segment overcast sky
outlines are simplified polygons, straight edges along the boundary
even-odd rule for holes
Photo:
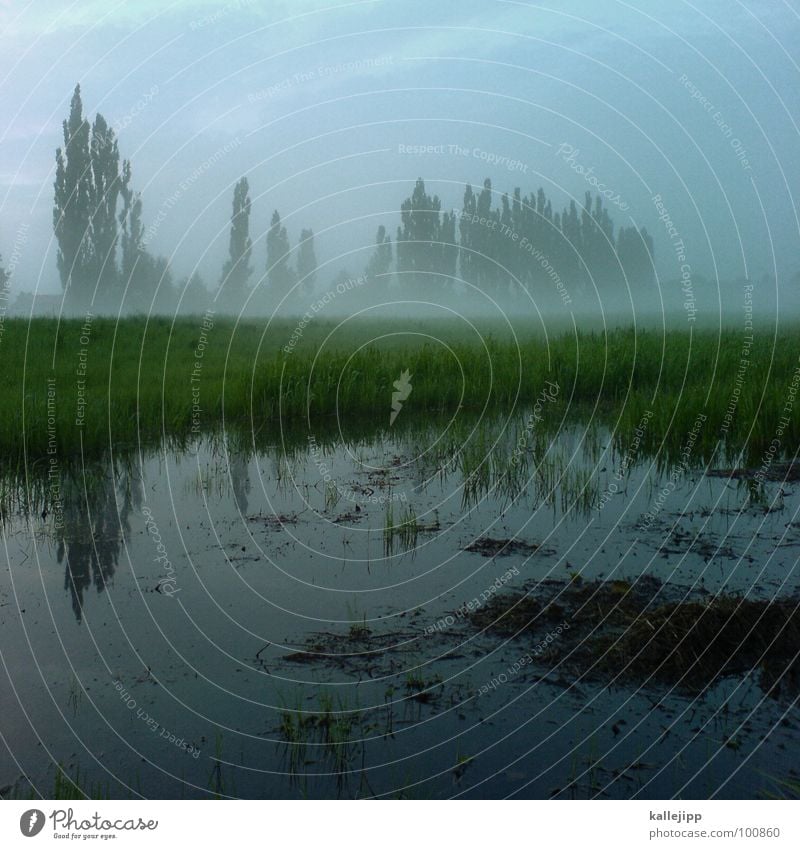
[[[209,285],[217,282],[225,251],[233,183],[247,175],[253,201],[254,265],[265,267],[264,232],[274,208],[279,209],[294,245],[303,226],[316,230],[318,256],[331,270],[361,271],[379,223],[394,233],[400,204],[420,175],[448,208],[461,206],[464,184],[490,177],[497,192],[543,188],[560,205],[590,189],[585,168],[618,199],[607,205],[616,224],[644,226],[654,235],[660,275],[678,277],[680,265],[653,198],[659,195],[685,245],[692,271],[729,277],[777,272],[784,279],[800,270],[798,211],[790,193],[800,187],[799,11],[796,1],[565,0],[537,3],[496,0],[371,0],[343,3],[304,0],[130,1],[0,0],[0,250],[18,288],[59,291],[52,226],[54,156],[74,85],[80,82],[89,118],[99,110],[118,131],[121,155],[132,160],[134,186],[144,194],[144,222],[152,251],[170,257],[177,277],[199,268]],[[407,152],[410,146],[436,146],[429,154]]]

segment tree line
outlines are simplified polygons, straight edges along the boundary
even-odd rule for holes
[[[57,266],[68,306],[74,310],[88,309],[115,310],[122,306],[128,312],[173,311],[181,300],[189,313],[199,311],[210,295],[198,272],[175,285],[167,259],[150,253],[143,224],[141,193],[131,187],[132,166],[129,160],[120,160],[118,142],[113,130],[99,112],[91,126],[84,116],[80,88],[77,84],[71,100],[69,116],[63,123],[63,147],[57,148],[53,222],[57,245]],[[248,180],[242,177],[234,188],[228,256],[218,285],[226,305],[238,308],[244,303],[252,270],[250,263],[253,243],[249,235],[250,202]],[[290,291],[299,277],[306,288],[313,288],[316,265],[313,231],[302,231],[296,269],[289,268],[290,245],[276,210],[267,237],[267,279],[272,291]]]
[[[655,279],[653,240],[644,228],[621,227],[615,236],[614,225],[598,194],[594,199],[588,191],[580,211],[574,200],[561,212],[556,211],[542,189],[522,197],[520,188],[515,188],[511,198],[506,191],[501,197],[499,206],[492,206],[495,196],[490,179],[486,179],[479,194],[467,183],[461,210],[442,210],[440,198],[427,194],[423,180],[419,178],[412,194],[401,204],[401,221],[396,234],[396,273],[418,290],[428,288],[435,279],[441,287],[461,280],[478,289],[501,296],[517,287],[536,292],[546,292],[551,288],[581,292],[593,287],[623,286],[626,281],[640,287]],[[386,274],[391,266],[391,247],[383,227],[379,229],[372,267]]]
[[[653,241],[645,229],[620,227],[617,233],[600,197],[587,192],[581,208],[573,201],[559,213],[541,189],[523,196],[519,187],[501,196],[499,207],[489,178],[479,192],[467,183],[461,209],[443,209],[438,195],[429,195],[421,177],[401,206],[394,244],[384,225],[380,226],[364,272],[375,294],[422,296],[434,290],[457,291],[464,285],[495,297],[523,288],[535,293],[559,295],[566,302],[587,288],[646,284],[654,278]],[[133,190],[131,160],[121,160],[116,134],[99,112],[91,125],[83,113],[80,85],[76,85],[63,128],[63,146],[56,150],[53,223],[57,246],[57,268],[70,310],[145,312],[174,312],[180,303],[184,312],[202,311],[211,293],[197,273],[175,283],[166,258],[150,254],[143,225],[141,193]],[[253,243],[250,234],[251,200],[246,176],[234,186],[227,257],[217,285],[219,307],[238,311],[249,298],[257,306],[300,303],[315,291],[317,270],[313,230],[304,228],[294,249],[278,211],[274,210],[266,239],[266,262],[263,273],[253,282]],[[0,263],[0,285],[8,281]]]

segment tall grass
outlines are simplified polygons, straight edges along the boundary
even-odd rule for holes
[[[419,344],[420,336],[394,337],[377,344],[364,344],[385,332],[387,325],[351,322],[322,346],[333,325],[311,325],[290,354],[283,350],[295,327],[293,320],[259,324],[219,320],[208,332],[202,359],[197,357],[201,318],[93,320],[87,344],[81,344],[81,320],[7,319],[1,349],[5,390],[0,416],[0,448],[7,467],[50,456],[88,455],[171,439],[179,443],[193,438],[193,424],[206,433],[221,427],[253,434],[253,438],[281,440],[294,430],[324,434],[326,427],[346,432],[388,429],[393,384],[404,370],[411,373],[412,391],[393,427],[401,430],[437,416],[446,419],[458,412],[509,414],[532,406],[547,380],[560,386],[557,408],[576,416],[591,415],[614,429],[622,451],[646,410],[654,412],[640,446],[642,450],[679,449],[699,412],[708,415],[696,448],[696,458],[709,457],[721,436],[730,453],[745,449],[754,460],[769,446],[785,407],[800,348],[798,328],[788,326],[776,335],[757,333],[732,420],[723,433],[726,410],[734,394],[742,347],[742,335],[732,330],[675,331],[629,330],[567,334],[547,339],[533,333],[502,337],[496,332],[479,341],[454,325],[427,323],[426,332],[448,344]],[[782,452],[800,443],[798,411],[793,407],[781,437]],[[80,352],[86,360],[82,425],[78,426]],[[48,428],[48,378],[54,387]],[[548,415],[549,426],[558,425],[559,416]],[[193,400],[201,409],[192,421]]]

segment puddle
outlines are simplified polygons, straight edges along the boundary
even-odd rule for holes
[[[742,797],[775,791],[775,783],[796,776],[797,691],[798,499],[796,475],[764,476],[755,489],[747,476],[689,468],[666,490],[671,470],[643,455],[622,462],[602,430],[572,426],[551,441],[539,434],[520,447],[526,419],[441,438],[420,432],[344,441],[321,440],[243,452],[241,439],[209,438],[188,450],[159,449],[59,473],[3,482],[3,530],[9,566],[0,582],[0,632],[7,679],[0,703],[18,760],[0,754],[0,786],[5,796],[52,795],[54,783],[74,780],[87,795],[162,797],[450,797]]]

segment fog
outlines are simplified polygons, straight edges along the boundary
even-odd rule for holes
[[[13,800],[11,834],[107,839],[124,829],[177,833],[160,799],[634,799],[651,809],[613,823],[580,816],[467,818],[431,840],[433,817],[421,820],[428,843],[511,846],[511,829],[568,846],[643,846],[643,836],[780,837],[790,833],[786,815],[747,817],[714,801],[800,798],[797,756],[800,700],[800,287],[799,0],[0,0],[0,526],[7,563],[0,578],[0,798]],[[386,842],[367,817],[330,818],[303,821],[304,839],[355,844],[359,826]],[[264,841],[264,821],[237,812],[219,833],[233,848],[246,829]],[[113,820],[111,799],[139,800],[141,819]],[[202,848],[213,840],[211,814],[180,821],[203,829]],[[273,805],[270,833],[297,827]]]
[[[0,104],[4,118],[0,135],[0,251],[8,280],[2,290],[2,313],[196,313],[208,308],[247,316],[280,314],[332,318],[353,315],[478,315],[585,323],[657,320],[695,324],[774,319],[798,308],[800,227],[792,192],[798,184],[797,11],[782,3],[563,2],[553,9],[519,2],[361,2],[346,4],[287,2],[68,3],[46,0],[0,4]],[[94,130],[102,116],[119,154],[112,168],[113,204],[86,260],[53,221],[58,161],[77,83],[82,116]],[[64,158],[62,218],[68,225],[81,189],[78,155]],[[88,193],[107,201],[110,194],[91,166]],[[127,160],[130,179],[119,191]],[[469,183],[474,207],[464,200]]]

